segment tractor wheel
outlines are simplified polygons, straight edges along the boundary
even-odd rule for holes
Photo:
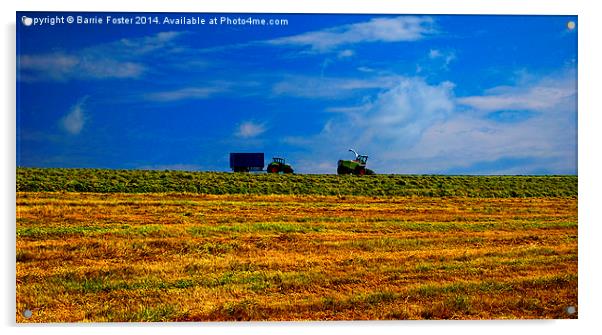
[[[355,174],[358,175],[362,176],[366,174],[366,169],[364,167],[358,166],[355,170]]]
[[[268,169],[268,172],[271,173],[278,173],[279,171],[278,167],[276,165],[272,165],[274,166],[270,166]]]
[[[346,174],[348,173],[347,169],[344,166],[340,165],[342,166],[338,166],[337,170],[337,174],[339,175]]]

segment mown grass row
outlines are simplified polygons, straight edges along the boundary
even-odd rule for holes
[[[146,193],[183,192],[205,194],[240,194],[325,195],[386,196],[433,196],[437,197],[452,196],[485,197],[541,197],[552,196],[577,197],[577,176],[453,176],[431,175],[387,175],[359,176],[315,175],[277,175],[261,173],[255,174],[212,172],[157,171],[133,170],[77,169],[47,168],[17,168],[16,190],[22,192],[37,192],[50,191],[114,193]]]
[[[170,228],[159,225],[138,226],[122,225],[101,225],[70,227],[18,227],[16,233],[18,237],[38,238],[48,236],[106,236],[104,235],[139,237],[206,237],[229,232],[235,236],[247,233],[264,232],[287,233],[304,233],[321,232],[352,231],[357,233],[374,231],[373,229],[359,228],[349,228],[348,225],[340,226],[321,224],[304,225],[295,223],[273,222],[231,225],[205,226],[207,225],[189,226],[186,230]],[[527,223],[521,222],[504,224],[482,223],[465,224],[455,223],[405,222],[392,221],[379,223],[375,228],[381,228],[388,231],[395,230],[418,232],[482,232],[497,229],[503,229],[507,231],[522,231],[526,229],[537,229],[541,232],[552,229],[577,228],[577,222],[560,222],[552,224],[543,225],[539,223]],[[540,236],[533,236],[533,240],[539,240]]]

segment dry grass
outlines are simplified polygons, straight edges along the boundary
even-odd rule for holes
[[[17,276],[17,322],[270,320],[575,318],[564,311],[567,306],[577,306],[577,198],[481,198],[273,196],[167,194],[17,193]],[[32,318],[24,318],[22,312],[27,309],[33,312]]]

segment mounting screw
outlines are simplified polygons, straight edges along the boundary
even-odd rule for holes
[[[573,306],[568,306],[565,310],[567,314],[571,315],[575,313],[576,312],[576,308]]]
[[[567,27],[570,31],[571,30],[575,29],[576,25],[574,21],[570,21],[567,23]]]

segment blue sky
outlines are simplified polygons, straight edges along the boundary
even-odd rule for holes
[[[265,152],[266,157],[283,156],[301,173],[335,173],[338,158],[352,158],[349,147],[369,156],[368,166],[379,173],[490,174],[577,174],[577,16],[504,16],[424,15],[144,14],[157,18],[203,17],[286,19],[288,24],[275,26],[224,25],[116,25],[108,24],[86,25],[68,24],[17,26],[17,165],[36,167],[79,167],[133,169],[167,169],[227,171],[229,152]],[[140,14],[18,12],[17,20],[71,15],[89,17],[133,17]]]

